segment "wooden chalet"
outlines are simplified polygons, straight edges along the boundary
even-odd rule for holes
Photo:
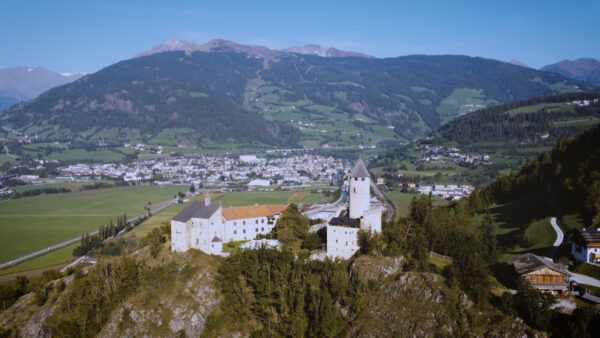
[[[532,253],[527,253],[507,261],[508,264],[513,266],[514,269],[519,276],[530,283],[535,288],[546,291],[561,294],[569,291],[570,274],[564,265],[557,264],[550,260],[536,255]]]

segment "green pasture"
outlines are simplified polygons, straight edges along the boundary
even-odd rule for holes
[[[532,113],[540,111],[544,109],[548,112],[560,112],[558,111],[567,112],[574,112],[574,105],[568,105],[564,103],[541,103],[543,104],[530,105],[512,109],[505,112],[511,116],[514,116],[518,114],[528,113]]]
[[[4,275],[19,272],[31,270],[53,266],[65,263],[74,258],[72,254],[74,249],[79,245],[79,241],[78,243],[72,244],[44,255],[40,256],[24,262],[20,264],[1,270],[0,271],[0,275]]]
[[[245,206],[259,204],[282,204],[291,203],[298,204],[308,202],[331,201],[331,197],[327,197],[325,193],[314,193],[310,191],[277,191],[273,192],[234,192],[222,195],[213,199],[213,203],[221,203],[223,207],[236,206]]]
[[[144,206],[149,202],[153,203],[170,199],[180,191],[184,191],[188,188],[181,186],[144,186],[140,187],[123,187],[83,191],[77,191],[64,194],[55,194],[0,201],[0,262],[4,262],[82,235],[83,233],[96,230],[99,226],[112,220],[116,222],[116,217],[126,212],[128,216],[134,216],[145,212]]]

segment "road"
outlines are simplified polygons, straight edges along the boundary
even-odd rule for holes
[[[395,213],[396,212],[393,204],[382,191],[380,191],[376,184],[372,181],[371,180],[370,185],[374,192],[383,202],[386,206],[387,212],[388,210],[386,217],[386,222],[389,222],[394,219]]]
[[[550,222],[557,235],[557,238],[553,245],[553,247],[548,255],[548,259],[552,260],[558,249],[564,240],[564,236],[563,232],[560,228],[557,223],[557,217],[552,217]],[[571,276],[571,280],[575,280],[577,283],[590,285],[600,287],[600,280],[595,279],[591,277],[584,275],[575,273],[570,271]]]
[[[557,223],[557,219],[556,217],[552,217],[550,221],[551,225],[555,231],[557,235],[557,238],[552,247],[548,255],[548,258],[553,259],[558,249],[562,243],[564,239],[564,235]]]
[[[34,258],[51,252],[80,241],[82,237],[77,237],[41,250],[26,255],[1,264],[0,265],[0,270],[23,262]],[[177,202],[174,198],[162,206],[151,211],[153,213],[158,212]],[[146,214],[142,214],[132,218],[128,219],[128,222],[132,222],[145,215]],[[89,233],[89,235],[95,235],[98,233],[98,229]]]

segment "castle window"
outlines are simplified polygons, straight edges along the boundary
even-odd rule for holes
[[[353,188],[353,192],[356,193],[356,188]]]
[[[196,239],[196,245],[200,244],[199,243],[199,239]]]
[[[255,222],[255,224],[258,224],[258,219],[256,219]]]
[[[336,243],[338,243],[338,240],[336,238]]]
[[[261,232],[264,232],[264,227],[261,227]]]
[[[234,226],[238,225],[236,224],[238,223],[234,221]]]
[[[348,242],[346,240],[345,245],[348,246]]]
[[[261,223],[264,223],[264,219],[261,219]]]
[[[255,228],[255,232],[258,232],[258,228]]]
[[[243,221],[243,225],[246,225],[246,221]]]
[[[237,230],[234,230],[233,233],[236,234],[237,234]]]
[[[243,233],[246,233],[246,230],[244,228]]]

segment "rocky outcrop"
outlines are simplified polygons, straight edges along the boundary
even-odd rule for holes
[[[179,288],[170,290],[156,300],[156,304],[147,304],[147,298],[141,295],[124,303],[119,309],[115,311],[98,337],[135,337],[147,335],[154,336],[174,336],[184,332],[187,337],[199,337],[204,329],[208,315],[215,309],[220,301],[220,296],[214,284],[214,277],[208,270],[203,270],[187,282],[183,289]]]

